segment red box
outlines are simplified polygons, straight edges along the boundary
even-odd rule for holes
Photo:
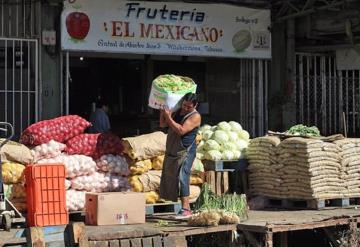
[[[64,164],[36,164],[32,165],[28,165],[25,169],[26,189],[26,196],[28,209],[27,216],[28,226],[44,226],[68,224],[69,220],[68,213],[66,207],[65,178],[66,171]]]

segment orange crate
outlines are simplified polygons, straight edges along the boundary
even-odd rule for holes
[[[62,164],[35,164],[33,165],[28,165],[25,170],[27,200],[28,210],[27,216],[28,226],[44,226],[68,224],[69,219],[67,210],[66,209],[65,176],[65,166]]]

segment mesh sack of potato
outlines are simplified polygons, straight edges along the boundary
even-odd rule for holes
[[[146,204],[153,204],[157,202],[160,198],[159,193],[155,191],[149,191],[151,192],[147,192],[145,195],[146,199]]]
[[[7,184],[13,184],[22,182],[24,178],[24,174],[23,174],[25,167],[24,165],[17,163],[3,163],[2,166],[2,170],[3,182]]]
[[[161,156],[158,156],[154,158],[150,161],[152,161],[152,169],[157,170],[162,170],[163,168],[164,157],[166,156],[163,155],[159,155]]]
[[[167,135],[160,131],[134,137],[123,138],[122,142],[124,149],[124,153],[126,153],[131,159],[136,160],[141,160],[150,159],[165,153],[166,145],[166,141]]]
[[[142,184],[143,188],[143,192],[156,191],[158,191],[160,188],[160,184],[162,171],[154,170],[152,170],[148,172],[140,175],[138,176],[140,181]]]
[[[139,176],[135,175],[136,176],[130,176],[128,179],[130,186],[131,186],[131,190],[135,192],[143,192],[143,186],[140,180],[139,181]]]
[[[152,169],[152,164],[151,160],[147,159],[148,160],[143,160],[132,163],[129,167],[129,168],[131,175],[140,175],[145,173]]]
[[[190,177],[190,185],[200,185],[204,183],[203,178],[199,175],[196,174],[192,174]]]

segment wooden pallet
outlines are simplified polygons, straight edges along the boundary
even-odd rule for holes
[[[224,160],[216,161],[204,160],[203,162],[205,171],[222,171],[225,169],[235,171],[233,170],[245,171],[248,165],[248,163],[246,159],[235,160],[237,161],[232,160],[228,161]]]
[[[48,247],[57,246],[63,246],[67,247],[74,246],[89,246],[87,238],[85,234],[85,224],[82,222],[78,222],[65,225],[52,226],[38,227],[30,227],[23,229],[18,230],[13,238],[12,242],[8,242],[2,243],[6,246],[22,246],[41,247],[50,246]]]
[[[339,208],[344,207],[348,207],[352,204],[350,204],[350,199],[348,198],[325,199],[311,199],[307,200],[301,199],[284,199],[264,197],[265,207],[268,208],[294,209],[322,209],[338,207]]]
[[[180,202],[168,202],[164,203],[148,204],[146,206],[146,214],[147,216],[154,215],[159,215],[176,214],[180,211],[181,207],[182,207]]]
[[[119,239],[103,241],[89,241],[89,243],[88,247],[97,247],[101,246],[106,247],[130,247],[134,246],[141,247],[165,247],[182,246],[186,247],[188,245],[184,236],[171,236],[167,237],[155,236],[153,237],[138,238],[126,239]]]

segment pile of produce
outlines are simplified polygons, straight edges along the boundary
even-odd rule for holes
[[[66,152],[69,154],[83,154],[91,157],[95,159],[99,159],[102,155],[109,154],[123,154],[123,147],[120,138],[114,135],[110,134],[81,134],[69,139],[66,143]]]
[[[104,155],[96,162],[97,168],[101,171],[105,172],[109,172],[123,176],[127,176],[131,173],[130,172],[127,158],[123,156],[117,155],[107,154],[109,155]]]
[[[31,145],[40,145],[44,143],[47,143],[52,140],[63,143],[71,138],[80,134],[91,125],[88,121],[76,115],[69,115],[47,120],[41,121],[31,125],[26,129],[22,132],[20,140],[22,144],[33,146]]]
[[[346,139],[340,140],[333,142],[340,148],[341,164],[341,176],[342,184],[344,187],[343,195],[346,197],[360,197],[360,138],[348,138]]]
[[[284,197],[287,195],[281,193],[280,188],[282,181],[279,175],[280,171],[284,170],[284,166],[282,164],[278,164],[277,156],[278,150],[278,145],[280,144],[280,140],[278,137],[268,136],[256,138],[251,140],[247,149],[247,156],[249,163],[248,169],[249,173],[249,187],[252,194],[257,195],[262,195],[272,197]]]
[[[278,158],[279,163],[284,166],[283,170],[278,173],[283,182],[280,190],[286,192],[287,197],[292,198],[307,199],[318,198],[338,198],[342,196],[343,186],[340,177],[341,164],[340,163],[340,150],[337,145],[319,140],[303,138],[296,137],[283,140],[279,146]]]
[[[67,171],[65,184],[68,210],[72,211],[83,210],[85,202],[85,192],[128,191],[130,188],[127,177],[130,173],[127,159],[122,154],[123,148],[120,138],[114,135],[106,134],[84,134],[84,130],[91,124],[79,116],[63,116],[54,119],[42,121],[29,126],[21,135],[21,141],[32,148],[30,154],[34,157],[31,159],[40,164],[48,164],[61,163],[65,165]]]
[[[201,134],[202,138],[198,146],[197,152],[197,156],[199,159],[214,160],[237,160],[245,157],[246,152],[246,148],[248,147],[249,138],[249,134],[247,131],[243,130],[241,125],[235,121],[225,122],[226,121],[218,123],[216,126],[205,125],[201,127],[199,133]]]
[[[247,219],[247,204],[245,195],[231,194],[226,194],[218,196],[211,191],[208,184],[205,183],[202,187],[201,192],[198,198],[195,203],[195,214],[189,219],[188,224],[194,226],[216,226],[220,224],[239,224],[243,220]]]
[[[155,157],[163,155],[165,152],[165,148],[167,135],[160,131],[159,131],[148,134],[140,135],[141,136],[124,138],[123,137],[122,144],[124,147],[124,153],[128,155],[132,160],[137,161],[155,158]]]
[[[123,141],[124,151],[131,159],[129,162],[129,167],[130,173],[129,182],[131,186],[131,190],[135,192],[144,192],[146,196],[146,203],[150,204],[156,202],[160,199],[159,194],[161,175],[163,166],[166,141],[166,135],[161,132],[156,132],[134,137],[124,138]],[[192,175],[190,190],[190,199],[196,199],[200,192],[199,185],[203,182],[201,178],[196,178]],[[203,166],[201,161],[197,161],[193,168],[199,170],[203,171]]]
[[[5,195],[17,208],[21,212],[26,212],[26,193],[24,185],[24,171],[25,167],[23,164],[15,163],[11,163],[2,163],[2,176],[4,184],[4,191]]]
[[[26,204],[26,193],[24,183],[25,178],[24,173],[25,166],[33,161],[34,157],[30,149],[24,145],[13,141],[9,141],[2,147],[0,151],[2,171],[2,175],[4,186],[4,193],[7,199],[9,199],[20,212],[26,212],[27,207]],[[6,140],[4,139],[0,139],[0,144]]]
[[[187,91],[191,89],[196,86],[192,79],[187,77],[180,76],[169,74],[165,74],[167,75],[161,75],[154,79],[153,83],[157,88],[161,89],[166,92],[176,92]]]
[[[341,177],[341,163],[340,149],[336,144],[325,142],[320,140],[296,137],[286,139],[281,142],[277,137],[261,137],[251,140],[247,153],[249,161],[249,183],[252,194],[280,198],[305,199],[322,199],[338,198],[342,196],[343,188]]]
[[[286,134],[302,136],[311,136],[318,137],[320,136],[320,132],[318,128],[315,126],[310,127],[300,124],[298,125],[292,126],[287,132],[286,130]]]
[[[105,192],[133,190],[146,193],[147,203],[154,203],[159,200],[159,189],[165,150],[166,135],[161,132],[157,132],[141,136],[121,139],[113,135],[105,134],[85,134],[84,131],[90,124],[79,116],[65,116],[54,119],[39,122],[28,127],[22,134],[21,141],[27,145],[11,142],[6,145],[6,152],[2,151],[0,155],[7,162],[3,166],[3,171],[4,180],[7,184],[7,195],[13,199],[23,197],[24,208],[26,208],[25,189],[21,194],[18,186],[24,186],[23,165],[28,163],[49,164],[61,163],[65,165],[67,173],[65,182],[67,205],[69,211],[84,210],[86,192]],[[202,180],[200,176],[192,178],[192,182],[197,185],[190,188],[191,197],[196,198],[199,194]],[[201,161],[197,161],[196,166],[203,171]],[[16,163],[19,159],[23,164]],[[126,146],[124,151],[123,144]]]
[[[34,158],[34,161],[37,162],[38,160],[52,158],[58,156],[65,150],[66,146],[65,144],[57,142],[53,140],[52,140],[47,143],[43,143],[43,144],[37,146],[31,150],[31,152]]]

